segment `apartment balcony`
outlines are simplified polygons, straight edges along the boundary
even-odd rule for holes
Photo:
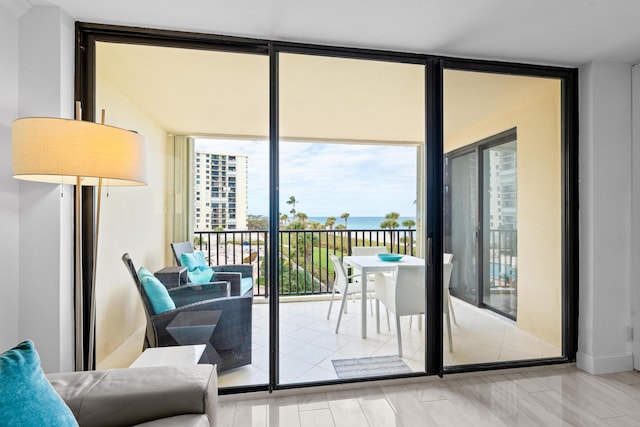
[[[281,230],[279,241],[280,265],[278,281],[280,350],[280,378],[282,383],[312,382],[338,379],[331,360],[391,355],[397,355],[397,338],[395,322],[392,315],[388,327],[386,315],[381,309],[381,331],[376,330],[375,307],[367,312],[367,339],[361,338],[361,303],[348,301],[348,311],[343,315],[339,332],[335,333],[339,304],[334,303],[331,317],[327,319],[334,272],[328,260],[328,254],[349,255],[353,246],[386,246],[390,252],[416,256],[416,232],[411,230]],[[517,322],[486,309],[452,298],[456,322],[451,325],[453,348],[449,353],[445,335],[443,358],[445,366],[557,357],[561,356],[561,348],[519,328]],[[266,383],[268,378],[269,289],[265,265],[268,237],[268,231],[195,232],[196,249],[203,251],[212,266],[239,263],[254,265],[253,344],[252,364],[219,374],[222,387]],[[500,289],[509,304],[510,287],[498,273],[507,270],[516,275],[514,259],[516,240],[509,232],[495,230],[492,258],[497,277],[492,276],[491,288]],[[404,354],[402,360],[415,372],[423,371],[425,362],[425,333],[419,326],[423,319],[402,317],[401,326]],[[509,262],[508,266],[494,265]]]

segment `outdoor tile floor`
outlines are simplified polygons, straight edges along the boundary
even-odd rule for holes
[[[391,319],[391,330],[387,329],[386,316],[381,306],[381,332],[377,334],[375,316],[369,312],[367,326],[368,332],[366,340],[361,338],[360,301],[348,301],[348,313],[344,314],[339,333],[335,333],[339,305],[334,303],[331,318],[326,320],[329,301],[284,302],[280,304],[280,383],[285,384],[337,379],[332,363],[334,359],[392,355],[398,355],[395,321]],[[561,356],[561,349],[518,329],[513,322],[489,311],[479,309],[454,298],[453,303],[458,325],[452,325],[454,352],[448,353],[445,330],[444,358],[445,366],[477,363]],[[219,387],[265,384],[268,379],[268,305],[257,298],[253,310],[253,364],[222,373],[219,377]],[[412,370],[421,372],[424,368],[424,332],[418,329],[418,319],[414,315],[411,327],[409,317],[402,317],[403,359]]]

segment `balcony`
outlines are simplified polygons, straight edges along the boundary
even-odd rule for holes
[[[339,334],[335,333],[338,305],[334,303],[331,318],[327,319],[329,299],[333,284],[333,269],[329,262],[328,254],[347,255],[353,246],[385,245],[389,252],[416,255],[416,230],[376,230],[281,230],[279,241],[280,266],[278,279],[281,383],[292,383],[337,379],[331,360],[338,359],[397,354],[396,327],[392,318],[388,329],[386,316],[382,314],[380,334],[376,330],[375,316],[368,311],[368,332],[366,340],[361,338],[361,303],[348,301],[348,311],[343,317]],[[255,277],[253,317],[253,364],[220,374],[221,387],[265,383],[268,377],[268,365],[269,285],[265,265],[267,250],[268,230],[249,231],[195,232],[196,249],[203,251],[212,266],[237,263],[253,264]],[[452,324],[453,351],[449,352],[445,339],[444,356],[445,366],[552,357],[560,357],[560,348],[517,328],[516,322],[488,310],[474,306],[456,298],[452,298],[457,324]],[[401,320],[405,363],[415,372],[424,370],[425,351],[424,331],[419,329],[417,316],[413,316],[411,324],[408,316]],[[496,272],[508,271],[515,277],[516,240],[511,232],[496,230],[493,234],[493,250],[491,260]],[[497,275],[491,277],[491,288],[504,288],[504,278]]]

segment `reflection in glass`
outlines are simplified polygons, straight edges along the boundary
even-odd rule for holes
[[[445,251],[453,254],[453,271],[450,286],[457,323],[452,325],[454,350],[443,352],[445,366],[557,357],[562,355],[562,252],[561,81],[557,79],[453,70],[444,70],[444,199]]]

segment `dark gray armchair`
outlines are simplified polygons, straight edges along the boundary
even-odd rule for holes
[[[253,287],[255,283],[253,276],[253,266],[249,264],[231,264],[225,265],[210,266],[215,270],[211,281],[229,281],[231,288],[231,296],[244,295],[249,293],[253,294]],[[174,242],[170,244],[175,259],[178,265],[182,265],[181,256],[184,253],[194,253],[193,245],[186,240],[185,242]]]
[[[155,314],[139,278],[131,257],[125,252],[122,259],[133,279],[143,303],[147,322],[144,348],[200,344],[205,344],[206,348],[200,363],[208,363],[217,364],[219,372],[251,363],[252,331],[252,296],[228,296],[228,282],[215,282],[199,285],[189,285],[167,290],[175,305],[175,309]]]

